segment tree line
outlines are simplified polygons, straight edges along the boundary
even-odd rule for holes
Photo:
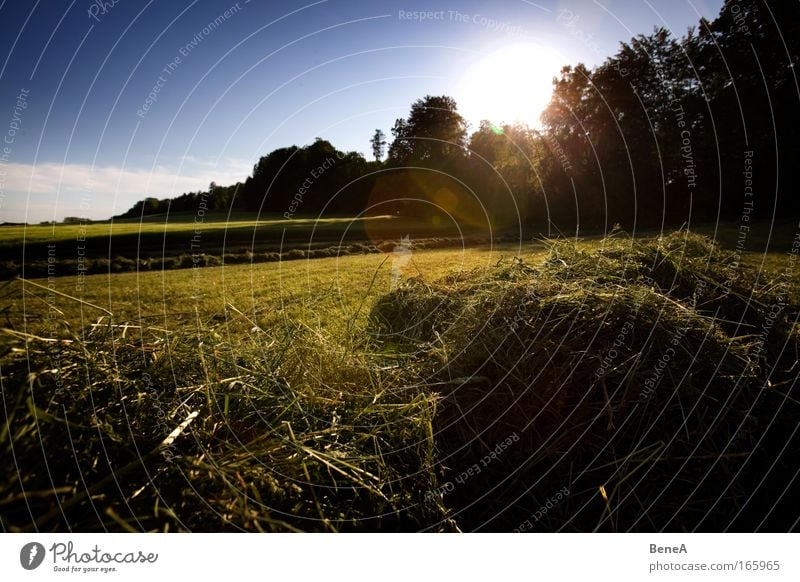
[[[452,97],[428,95],[412,104],[408,116],[395,121],[391,140],[378,128],[370,141],[374,161],[359,153],[341,151],[320,137],[311,145],[280,148],[261,158],[246,181],[229,186],[210,185],[208,192],[188,193],[170,200],[147,199],[139,202],[121,217],[194,210],[202,197],[211,210],[237,210],[286,216],[328,214],[406,214],[529,229],[604,230],[617,223],[626,228],[675,225],[720,219],[746,220],[798,212],[800,206],[792,164],[800,152],[797,64],[800,57],[800,5],[795,2],[766,2],[762,0],[727,0],[714,21],[702,20],[678,38],[663,27],[620,44],[618,51],[592,70],[582,64],[564,67],[553,83],[553,95],[537,130],[520,124],[495,125],[484,120],[471,132]]]

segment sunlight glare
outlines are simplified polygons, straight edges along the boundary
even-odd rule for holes
[[[549,102],[552,92],[552,78],[558,75],[564,58],[553,51],[539,45],[526,43],[507,46],[495,51],[480,59],[467,70],[457,87],[456,92],[460,112],[471,124],[473,129],[477,129],[479,122],[485,118],[497,124],[520,122],[533,127],[539,127],[539,117]]]

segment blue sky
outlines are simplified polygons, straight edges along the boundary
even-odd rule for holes
[[[98,220],[123,211],[145,196],[165,197],[204,187],[213,179],[224,185],[245,179],[260,156],[280,146],[306,144],[321,135],[340,149],[369,153],[369,138],[376,127],[388,134],[396,118],[406,116],[411,102],[427,94],[453,95],[472,125],[488,115],[496,122],[513,121],[512,107],[540,102],[549,90],[548,81],[562,64],[597,64],[617,49],[619,42],[663,24],[680,36],[702,16],[715,17],[722,0],[615,0],[593,1],[445,0],[440,2],[335,0],[313,1],[203,0],[179,3],[136,0],[4,0],[0,5],[0,133],[4,134],[0,160],[0,221],[43,221],[81,214]],[[522,121],[536,122],[534,112]],[[502,100],[514,94],[514,105]]]

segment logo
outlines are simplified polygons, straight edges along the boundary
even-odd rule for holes
[[[23,546],[20,552],[20,562],[23,568],[27,570],[33,570],[41,565],[45,557],[45,549],[42,544],[35,542],[30,542]]]

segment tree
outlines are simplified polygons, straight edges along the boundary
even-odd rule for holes
[[[521,219],[528,223],[531,218],[531,213],[544,214],[543,209],[538,207],[534,208],[534,197],[538,193],[533,163],[535,156],[535,133],[525,125],[518,124],[499,127],[488,121],[482,120],[477,131],[470,136],[470,183],[483,204],[492,214],[497,225],[513,224]]]
[[[412,104],[408,117],[395,120],[386,166],[391,172],[379,172],[387,143],[384,133],[377,128],[371,140],[375,163],[354,152],[340,152],[322,138],[304,147],[280,148],[261,158],[244,185],[208,187],[215,211],[235,207],[281,214],[294,207],[300,212],[333,211],[347,215],[371,208],[384,213],[382,201],[421,216],[442,204],[455,216],[476,199],[495,224],[509,223],[518,212],[549,228],[599,230],[618,222],[626,227],[679,225],[683,222],[749,216],[751,197],[759,198],[752,213],[767,217],[800,211],[797,173],[790,170],[800,155],[800,115],[796,71],[800,63],[800,3],[757,0],[725,0],[719,15],[712,21],[703,19],[682,38],[674,38],[664,27],[631,39],[593,70],[582,64],[564,67],[554,83],[553,98],[541,118],[544,126],[539,133],[520,126],[497,127],[483,121],[467,145],[467,126],[452,97],[428,95]],[[122,216],[138,217],[155,213],[196,211],[200,192],[184,194],[169,201],[153,198],[140,201]],[[414,198],[424,201],[411,210]]]
[[[279,148],[260,158],[253,170],[252,176],[245,181],[244,200],[245,209],[249,211],[272,212],[283,212],[288,204],[284,198],[287,192],[291,196],[298,181],[303,182],[303,172],[296,169],[299,147],[294,146]]]
[[[713,146],[703,147],[701,140],[707,132],[697,76],[687,55],[686,40],[677,41],[663,28],[658,28],[650,35],[640,35],[621,45],[619,52],[591,71],[583,65],[565,67],[555,85],[553,99],[542,117],[547,145],[554,151],[563,152],[569,162],[568,183],[561,179],[556,165],[550,165],[551,175],[558,180],[559,188],[546,188],[559,199],[555,204],[568,204],[574,199],[576,223],[582,228],[601,229],[618,222],[630,229],[635,224],[656,226],[665,220],[676,224],[701,215],[711,216],[711,209],[697,205],[711,198],[701,189],[710,187],[712,163],[700,158],[713,152]],[[702,166],[705,170],[699,178],[697,169]]]
[[[400,164],[438,165],[460,160],[465,158],[467,139],[467,123],[458,112],[455,100],[447,96],[428,96],[413,103],[408,119],[398,119],[392,131],[394,138],[389,150],[389,161]]]
[[[800,213],[800,199],[797,195],[798,175],[791,169],[800,155],[800,115],[797,70],[800,65],[800,5],[796,2],[766,2],[762,0],[725,0],[718,17],[711,22],[701,21],[697,34],[689,48],[692,60],[702,79],[702,105],[708,118],[705,134],[717,182],[713,198],[721,198],[721,213],[731,218],[740,219],[747,200],[743,199],[742,172],[746,152],[750,152],[762,170],[756,174],[756,194],[762,197],[754,206],[754,214],[769,217],[779,213]]]
[[[395,123],[391,131],[395,138],[389,148],[388,155],[388,161],[395,163],[404,163],[410,160],[413,153],[412,143],[410,138],[411,132],[408,126],[408,122],[402,118],[398,118]]]
[[[380,163],[383,157],[384,153],[385,147],[387,143],[385,139],[386,137],[384,133],[381,129],[376,129],[374,134],[370,141],[372,148],[373,154],[375,158],[376,162]]]

